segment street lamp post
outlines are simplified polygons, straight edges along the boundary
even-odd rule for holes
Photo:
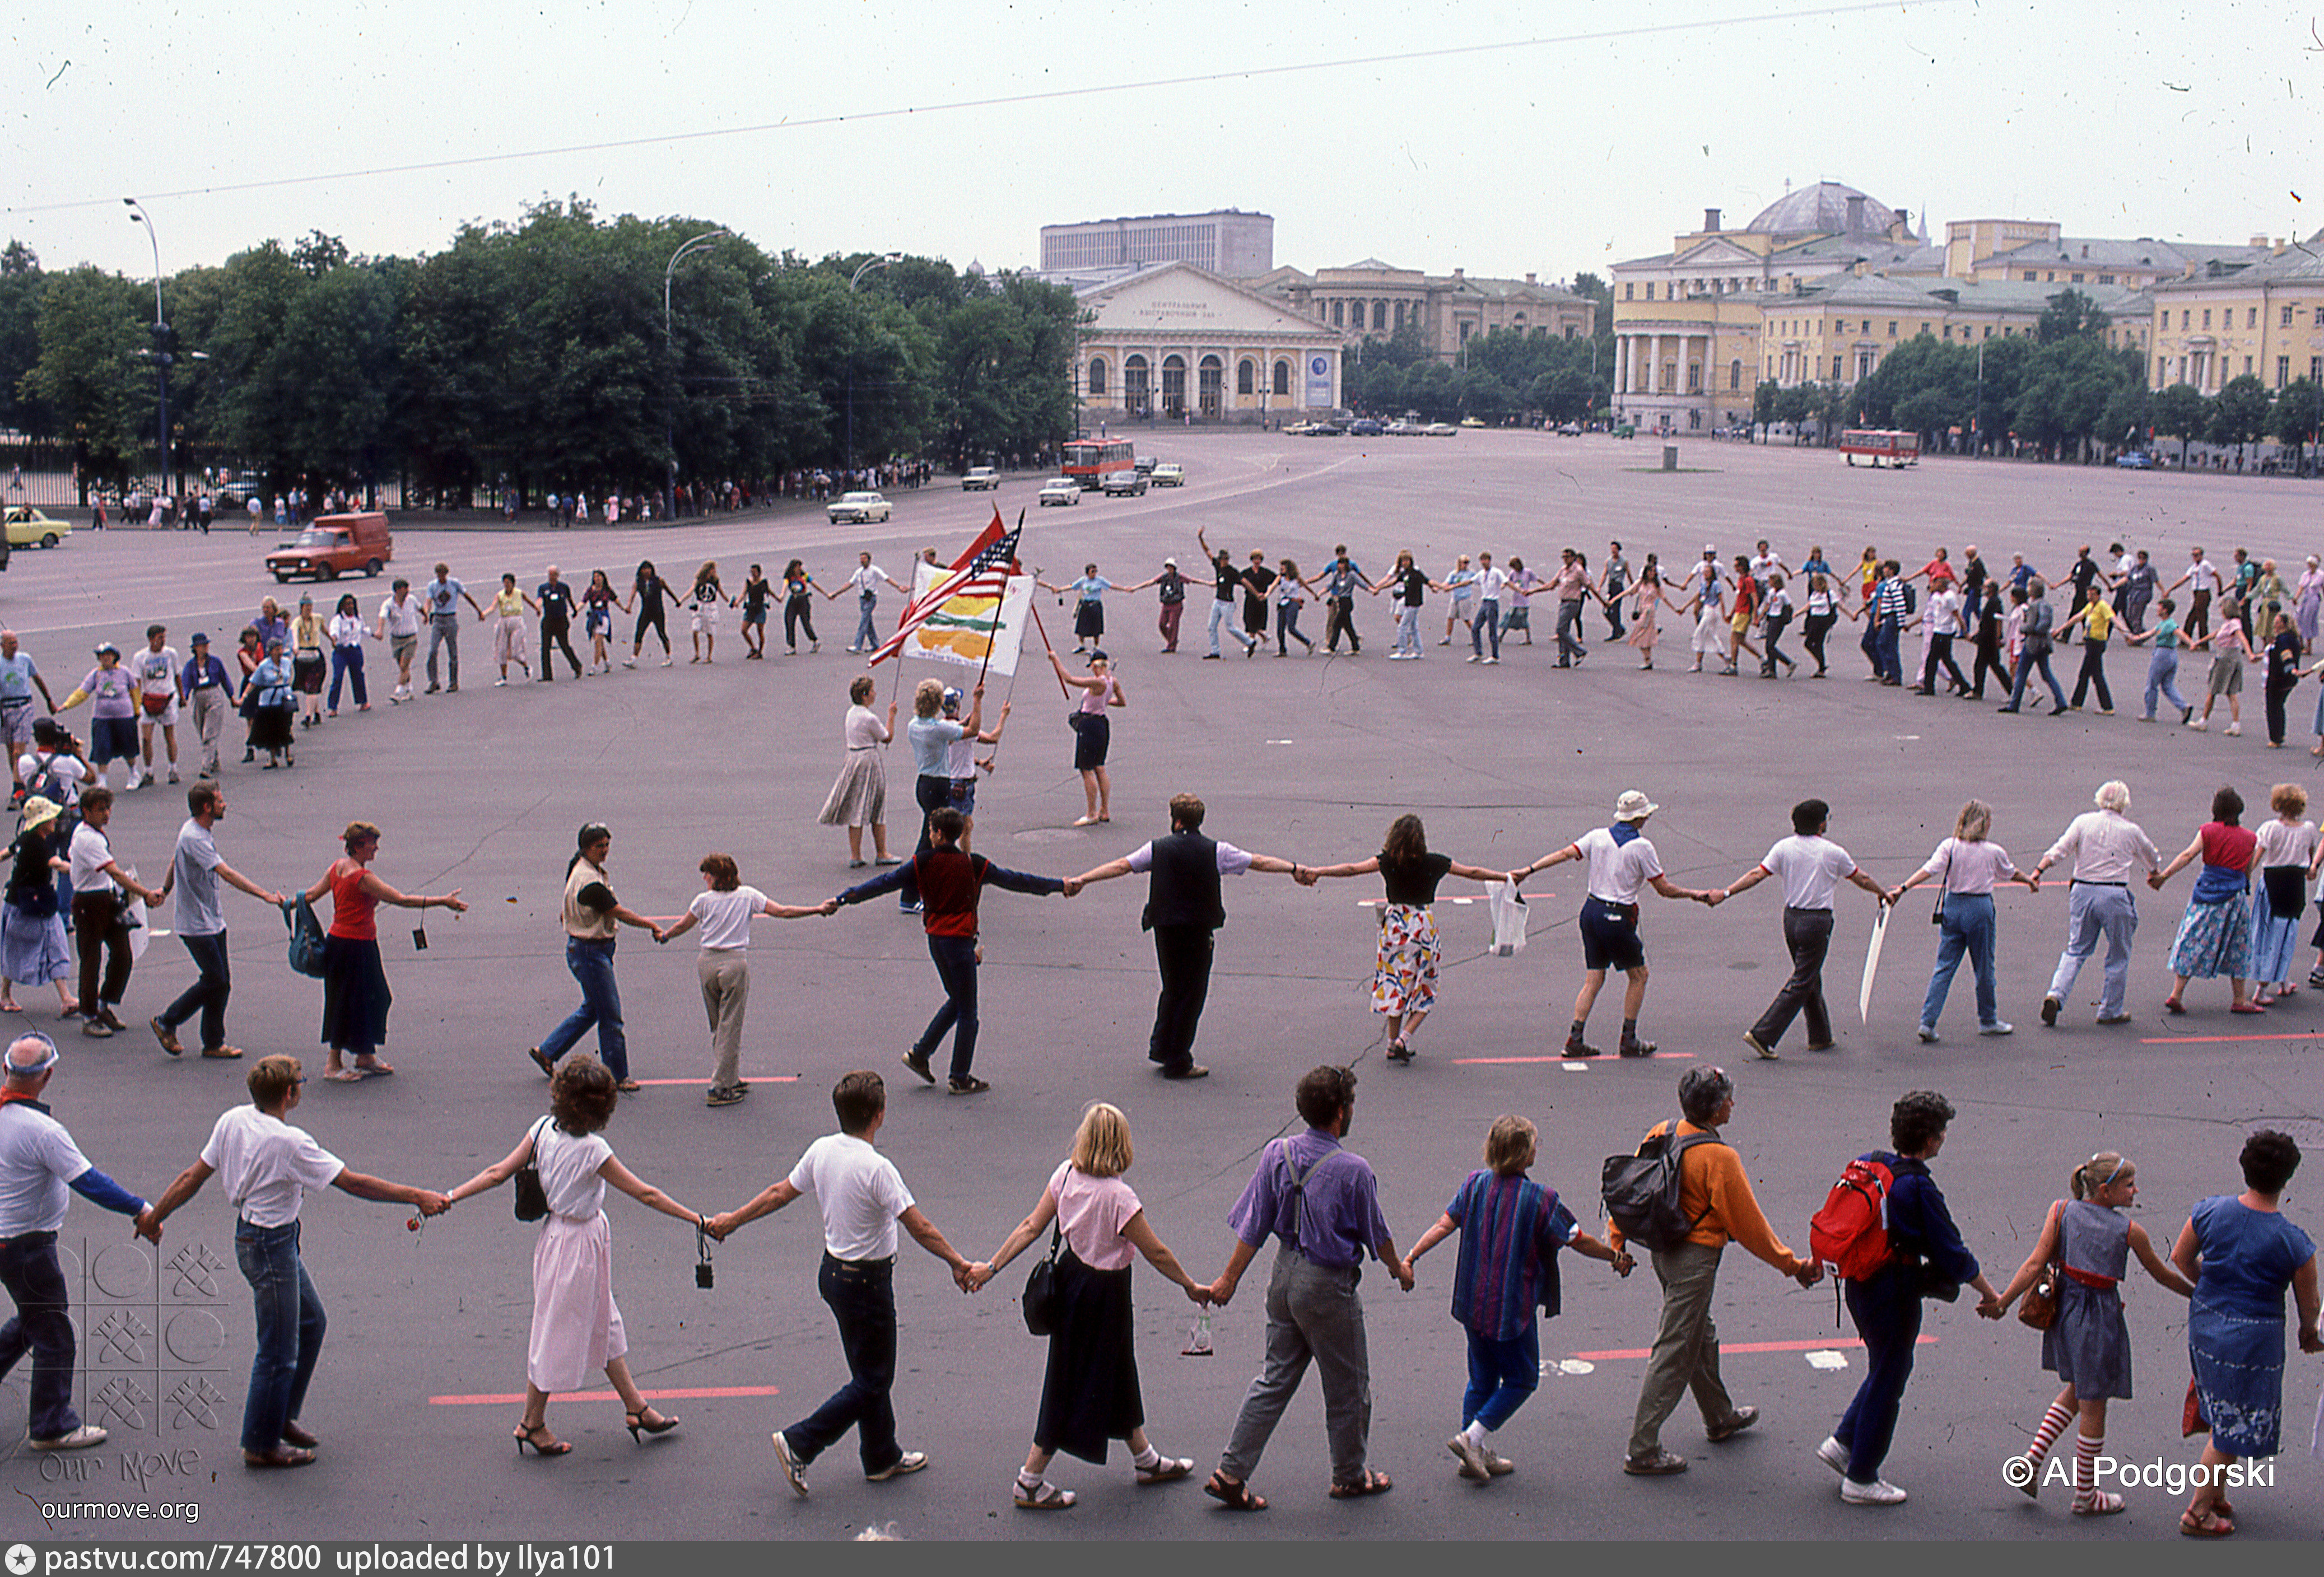
[[[144,226],[153,250],[155,314],[151,331],[154,340],[152,356],[157,370],[158,404],[159,489],[166,493],[170,492],[170,436],[168,405],[169,368],[172,359],[167,349],[168,327],[163,310],[161,273],[159,262],[157,235],[149,217],[134,198],[124,198],[124,204],[131,211],[132,221]]]
[[[844,466],[851,485],[853,481],[853,372],[854,359],[852,343],[848,358],[844,447]],[[855,293],[863,275],[873,269],[889,267],[903,260],[902,253],[891,253],[881,256],[868,258],[853,272],[848,287],[851,297]]]
[[[673,253],[665,269],[665,358],[669,366],[670,385],[666,404],[666,462],[665,519],[674,519],[677,468],[674,442],[674,417],[677,375],[673,355],[672,282],[677,263],[693,251],[733,234],[724,228],[698,235],[686,242]]]

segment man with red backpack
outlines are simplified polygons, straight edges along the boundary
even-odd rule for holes
[[[1842,1282],[1845,1300],[1865,1346],[1866,1376],[1834,1432],[1817,1447],[1817,1459],[1841,1475],[1840,1499],[1853,1505],[1900,1505],[1907,1493],[1880,1476],[1914,1360],[1924,1296],[1952,1301],[1964,1283],[1979,1292],[1978,1315],[1998,1320],[2002,1311],[1998,1298],[1963,1242],[1926,1164],[1941,1149],[1954,1110],[1941,1093],[1916,1090],[1896,1101],[1890,1114],[1893,1151],[1874,1150],[1851,1162],[1811,1223],[1811,1252]]]

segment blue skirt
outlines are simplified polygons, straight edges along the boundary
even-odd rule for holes
[[[13,905],[0,905],[0,976],[12,982],[40,986],[70,977],[75,968],[61,913],[52,913],[43,919],[24,914]]]
[[[2168,968],[2174,976],[2189,978],[2214,978],[2223,974],[2236,979],[2251,979],[2251,908],[2239,895],[2216,903],[2189,903],[2171,951]]]
[[[2264,885],[2253,896],[2250,978],[2268,985],[2292,981],[2300,947],[2298,909],[2288,915],[2278,915],[2273,909]]]
[[[2281,1314],[2270,1318],[2250,1318],[2200,1305],[2190,1307],[2188,1334],[2197,1393],[2215,1447],[2236,1457],[2266,1458],[2279,1450],[2286,1326]]]
[[[2052,1327],[2043,1334],[2042,1367],[2073,1387],[2080,1401],[2132,1397],[2131,1349],[2119,1295],[2114,1287],[2093,1288],[2061,1275],[2059,1286],[2060,1306]]]

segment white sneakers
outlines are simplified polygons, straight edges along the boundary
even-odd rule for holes
[[[2223,733],[2229,736],[2239,736],[2242,732],[2239,720],[2230,722]]]
[[[1840,1499],[1846,1504],[1889,1506],[1902,1504],[1908,1499],[1906,1491],[1878,1478],[1869,1484],[1863,1484],[1843,1478],[1840,1487]]]
[[[1817,1459],[1834,1471],[1844,1476],[1849,1461],[1849,1452],[1839,1443],[1835,1436],[1827,1436],[1815,1451]]]

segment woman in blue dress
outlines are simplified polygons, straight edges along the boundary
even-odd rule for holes
[[[2298,1145],[2284,1133],[2263,1130],[2250,1135],[2239,1157],[2246,1186],[2241,1195],[2209,1197],[2196,1204],[2173,1246],[2172,1262],[2194,1283],[2187,1331],[2200,1423],[2210,1430],[2191,1497],[2181,1520],[2181,1532],[2193,1537],[2221,1537],[2236,1531],[2227,1498],[2230,1467],[2239,1458],[2272,1457],[2279,1449],[2284,1356],[2284,1290],[2291,1286],[2300,1312],[2299,1346],[2304,1353],[2324,1352],[2316,1249],[2309,1235],[2281,1214],[2279,1197],[2301,1159]]]

